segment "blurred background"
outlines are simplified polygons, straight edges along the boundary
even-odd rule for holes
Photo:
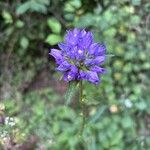
[[[1,0],[0,3],[0,97],[0,149],[21,150],[82,150],[146,150],[150,149],[150,62],[150,2],[147,0]],[[87,123],[83,133],[83,137],[79,138],[78,134],[82,121],[79,115],[78,93],[75,95],[72,102],[68,107],[64,105],[65,102],[63,97],[67,86],[64,82],[59,80],[60,76],[55,71],[55,66],[54,58],[47,56],[51,47],[57,48],[57,44],[63,40],[66,30],[74,27],[85,28],[93,32],[97,42],[104,42],[107,46],[107,61],[104,65],[109,72],[101,77],[101,84],[98,86],[94,86],[88,83],[84,83],[84,93],[86,96],[86,107]]]

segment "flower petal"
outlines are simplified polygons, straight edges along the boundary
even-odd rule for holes
[[[78,68],[75,66],[71,66],[70,70],[72,71],[70,72],[78,73]]]
[[[82,30],[79,36],[78,43],[78,47],[82,49],[88,49],[91,44],[92,44],[93,40],[93,34],[91,32],[87,32],[84,30]]]
[[[106,57],[105,55],[104,55],[102,56],[97,56],[93,61],[94,63],[92,64],[99,65],[101,64],[105,61]]]
[[[58,45],[60,49],[64,52],[69,50],[70,48],[67,44],[63,43],[59,43]]]
[[[100,56],[105,54],[106,52],[106,46],[103,44],[94,43],[92,44],[91,45],[88,51],[89,55]]]
[[[78,80],[86,80],[87,78],[87,73],[81,70],[80,69],[78,76]]]
[[[83,60],[85,57],[85,51],[82,49],[77,48],[79,47],[75,47],[74,52],[75,52],[75,56],[76,60]]]
[[[55,58],[57,64],[59,64],[63,62],[64,60],[64,58],[61,51],[56,49],[51,49],[51,52],[49,54]]]
[[[78,41],[79,33],[80,35],[80,30],[79,29],[75,29],[72,31],[68,31],[68,32],[65,38],[65,42],[68,44],[72,45],[76,45]]]
[[[84,37],[83,44],[85,49],[88,49],[92,43],[93,41],[93,34],[91,32],[87,32],[86,36]]]
[[[75,80],[76,76],[76,73],[74,73],[70,71],[68,73],[67,71],[64,75],[64,80],[68,82],[74,80]]]
[[[101,81],[100,80],[96,72],[90,71],[88,71],[87,74],[87,80],[92,83],[97,84]]]
[[[88,51],[89,55],[94,55],[97,51],[99,47],[99,44],[97,43],[93,43],[92,45],[91,43],[89,50]]]
[[[96,58],[92,59],[86,59],[84,62],[85,65],[87,66],[98,65],[102,64],[105,60],[105,56],[97,56]]]
[[[98,66],[94,66],[90,68],[90,70],[98,73],[103,74],[107,72],[106,69]]]
[[[106,52],[106,48],[105,44],[100,44],[98,49],[98,53],[95,55],[98,56],[96,55],[100,56],[105,54]]]
[[[64,72],[62,71],[66,71],[70,69],[71,65],[71,64],[66,61],[65,61],[57,67],[56,70]]]
[[[76,66],[71,66],[70,71],[66,72],[64,75],[64,80],[68,82],[69,81],[75,80],[77,78],[78,70]]]

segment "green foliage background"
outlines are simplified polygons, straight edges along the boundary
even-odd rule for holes
[[[27,141],[30,136],[37,136],[37,141],[32,149],[72,150],[148,150],[150,147],[150,81],[149,77],[150,73],[150,16],[149,12],[150,8],[150,4],[148,0],[25,0],[8,0],[6,1],[0,1],[0,74],[0,84],[1,88],[0,97],[0,115],[2,119],[5,116],[14,117],[16,125],[12,126],[8,124],[0,125],[0,136],[0,142],[2,148],[17,146]],[[106,42],[108,57],[105,66],[109,73],[102,77],[100,85],[96,87],[88,83],[84,83],[87,107],[87,123],[83,133],[83,137],[80,137],[78,133],[81,125],[80,110],[78,104],[78,99],[76,96],[70,106],[64,106],[64,100],[61,94],[56,92],[53,84],[46,88],[41,88],[37,90],[30,89],[26,91],[36,76],[42,72],[47,67],[49,72],[43,77],[51,80],[58,79],[58,75],[54,71],[55,65],[52,58],[48,58],[48,52],[50,47],[57,47],[58,42],[62,41],[66,30],[75,27],[86,28],[92,31],[95,35],[96,42]],[[9,138],[16,144],[7,143]]]

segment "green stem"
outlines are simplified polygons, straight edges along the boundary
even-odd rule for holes
[[[83,91],[83,84],[81,80],[79,83],[80,97],[79,101],[81,109],[81,110],[82,124],[80,133],[82,134],[84,128],[85,122],[85,112],[84,108],[85,110],[84,105]]]

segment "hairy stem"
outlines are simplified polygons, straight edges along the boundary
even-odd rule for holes
[[[83,90],[83,84],[81,80],[79,83],[80,97],[79,101],[81,110],[82,124],[80,133],[82,134],[84,128],[85,122],[85,112],[84,103]]]

